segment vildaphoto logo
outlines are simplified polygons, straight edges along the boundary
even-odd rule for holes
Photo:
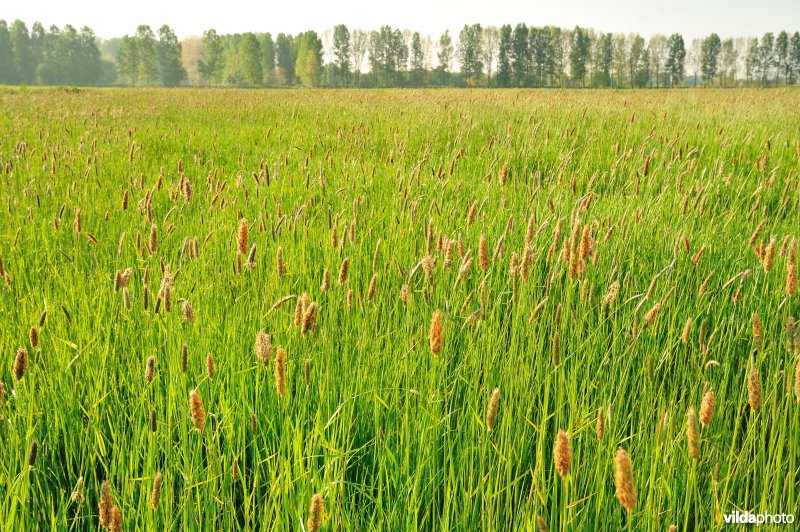
[[[795,518],[794,514],[783,514],[753,513],[746,511],[742,513],[737,510],[723,515],[725,524],[754,524],[757,526],[764,524],[791,524],[795,522]]]

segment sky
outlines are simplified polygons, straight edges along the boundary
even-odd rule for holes
[[[534,26],[553,25],[570,28],[577,25],[615,33],[637,32],[646,37],[658,33],[669,34],[677,32],[690,39],[715,32],[722,36],[759,36],[768,31],[800,31],[800,0],[489,0],[406,0],[395,2],[356,0],[304,0],[296,1],[196,0],[192,1],[148,0],[121,3],[103,0],[0,0],[0,18],[10,21],[18,18],[30,25],[36,21],[49,25],[89,26],[103,39],[134,33],[137,24],[148,24],[155,30],[164,23],[170,25],[180,38],[197,35],[212,27],[221,33],[261,32],[296,33],[307,30],[325,31],[342,22],[350,28],[375,29],[385,24],[438,37],[446,28],[456,35],[464,24],[478,22],[484,25],[524,22]]]

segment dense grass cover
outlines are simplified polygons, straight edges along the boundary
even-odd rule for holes
[[[19,91],[0,92],[0,353],[0,419],[0,519],[9,529],[96,529],[102,523],[127,529],[434,530],[586,529],[705,530],[722,527],[723,514],[736,510],[796,514],[800,501],[800,335],[795,242],[800,233],[800,92],[793,90],[574,91],[279,91],[155,90]],[[632,480],[624,477],[624,452],[631,457]]]

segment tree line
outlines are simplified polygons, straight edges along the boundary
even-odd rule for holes
[[[179,39],[167,24],[155,31],[146,25],[139,25],[133,34],[103,41],[88,27],[44,27],[36,22],[29,31],[21,20],[9,25],[0,19],[0,84],[55,85],[101,85],[166,86],[191,85],[251,87],[306,86],[315,87],[414,87],[437,86],[480,87],[580,87],[651,88],[687,86],[790,85],[800,82],[800,32],[765,33],[761,38],[721,38],[715,33],[686,43],[680,34],[655,35],[646,40],[642,35],[602,33],[586,28],[535,27],[524,24],[495,26],[465,25],[456,37],[445,31],[438,39],[385,25],[371,32],[340,25],[320,34],[312,30],[295,35],[263,33],[221,34],[210,28],[199,38]]]

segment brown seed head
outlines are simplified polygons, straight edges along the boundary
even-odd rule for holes
[[[190,392],[189,400],[191,417],[194,428],[199,432],[203,430],[205,422],[205,414],[202,399],[196,388]]]
[[[212,353],[208,352],[206,358],[206,371],[208,378],[213,380],[215,376],[215,364],[214,359]]]
[[[282,397],[286,394],[285,383],[286,352],[282,346],[278,346],[275,361],[275,366],[274,370],[277,394]]]
[[[604,436],[605,432],[605,415],[604,410],[601,406],[598,410],[596,428],[596,434],[598,441],[602,440]]]
[[[158,507],[161,495],[163,479],[162,473],[158,472],[154,478],[151,496],[150,506],[152,510],[156,510]]]
[[[39,335],[37,327],[36,328],[35,326],[30,328],[29,335],[29,341],[32,348],[35,349],[38,347],[39,341]]]
[[[321,529],[323,509],[323,500],[321,494],[314,494],[311,500],[308,519],[306,525],[307,532],[317,532]]]
[[[113,503],[110,486],[108,480],[105,480],[101,485],[99,501],[99,520],[102,528],[109,529],[111,523]]]
[[[276,271],[279,278],[283,276],[286,272],[286,267],[284,262],[283,251],[282,247],[278,247],[276,254]]]
[[[268,364],[273,352],[273,347],[267,334],[263,332],[259,331],[256,336],[255,345],[255,352],[258,358],[266,365]]]
[[[348,277],[349,265],[349,259],[345,258],[342,262],[340,267],[338,279],[339,284],[342,285],[346,283]]]
[[[490,397],[486,412],[486,425],[489,432],[493,431],[496,426],[500,400],[500,390],[497,386],[493,391]]]
[[[19,381],[23,378],[27,370],[28,366],[28,351],[24,348],[19,348],[17,352],[13,366],[13,374],[16,380]]]
[[[304,312],[302,317],[301,332],[304,335],[315,330],[317,322],[318,304],[315,302],[311,302],[307,307]]]
[[[155,365],[156,361],[155,356],[149,356],[146,362],[145,379],[148,385],[153,381],[155,373]]]
[[[748,402],[752,410],[757,410],[760,408],[762,399],[762,391],[760,375],[757,369],[754,366],[749,373],[747,382],[748,398]]]
[[[701,404],[699,421],[705,427],[709,426],[713,415],[715,404],[715,395],[712,389],[704,394]]]
[[[249,241],[248,230],[248,223],[246,218],[240,219],[237,238],[237,251],[240,256],[245,256],[248,252],[248,245]]]
[[[192,324],[195,322],[195,315],[192,308],[191,304],[189,300],[184,300],[181,307],[182,313],[182,317],[185,323]]]
[[[752,325],[753,335],[754,348],[757,350],[761,350],[763,341],[763,330],[762,323],[759,317],[756,313],[753,313],[751,320]]]
[[[615,476],[616,496],[624,508],[629,511],[635,508],[637,501],[637,496],[634,483],[631,458],[623,448],[618,448],[615,459]]]
[[[554,449],[554,460],[556,471],[562,478],[569,473],[571,462],[571,447],[570,438],[567,432],[559,430],[556,437],[556,441]]]
[[[479,261],[479,265],[482,270],[486,270],[488,266],[489,262],[488,249],[488,243],[485,234],[481,233],[479,240],[479,250],[478,255]]]
[[[438,310],[433,313],[429,331],[429,343],[431,352],[435,355],[440,355],[443,345],[443,339],[441,317],[441,312]]]

